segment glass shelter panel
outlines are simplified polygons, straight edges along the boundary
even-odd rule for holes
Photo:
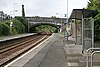
[[[92,18],[85,18],[83,21],[83,49],[87,49],[92,47],[93,41],[92,43],[93,39],[93,35],[94,37],[93,33],[94,29],[93,31],[94,26],[93,28],[93,24],[92,20],[91,22]]]
[[[90,20],[92,19],[85,18],[84,20],[84,24],[83,22],[84,26],[82,27],[87,28],[93,29],[91,28],[92,24],[91,26],[91,21]]]
[[[77,30],[75,31],[77,31],[76,35],[77,34],[76,38],[77,36],[77,44],[80,44],[78,45],[82,44],[81,41],[82,43],[81,39],[82,40],[81,38],[82,34],[81,36],[82,26],[82,21],[78,21],[80,20],[76,21],[79,23],[76,23],[77,27],[76,26]]]

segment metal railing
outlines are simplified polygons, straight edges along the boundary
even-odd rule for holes
[[[91,55],[91,67],[93,67],[93,55],[96,53],[100,53],[100,51],[94,51]]]
[[[90,60],[91,62],[91,67],[93,67],[93,55],[96,53],[100,53],[100,51],[96,51],[92,52],[94,50],[100,50],[100,48],[89,48],[87,51],[87,66],[85,67],[89,67],[89,52],[91,51],[90,55],[91,53],[90,57],[91,56]]]

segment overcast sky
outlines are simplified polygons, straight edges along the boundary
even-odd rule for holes
[[[63,15],[67,13],[67,0],[0,0],[0,11],[4,11],[4,13],[9,14],[11,13],[9,12],[14,10],[14,9],[18,11],[14,14],[18,16],[19,14],[21,16],[22,7],[21,6],[23,3],[25,6],[24,5],[26,16],[36,16],[47,17],[56,16],[60,17],[63,16],[61,17],[65,16]],[[78,9],[85,8],[87,5],[88,0],[68,0],[68,15],[70,16],[71,11],[72,13],[72,9]],[[59,15],[56,14],[57,12],[58,14]]]

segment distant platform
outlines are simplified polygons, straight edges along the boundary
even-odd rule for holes
[[[1,36],[0,38],[0,42],[6,41],[9,40],[15,39],[28,36],[38,34],[36,33],[28,33],[24,34],[21,34],[9,36]]]

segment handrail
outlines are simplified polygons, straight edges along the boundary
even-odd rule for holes
[[[91,67],[93,67],[93,55],[96,53],[100,53],[100,51],[94,51],[91,55]]]
[[[89,48],[87,51],[87,67],[89,67],[89,58],[88,54],[90,50],[95,50],[93,49],[99,50],[100,48]]]

